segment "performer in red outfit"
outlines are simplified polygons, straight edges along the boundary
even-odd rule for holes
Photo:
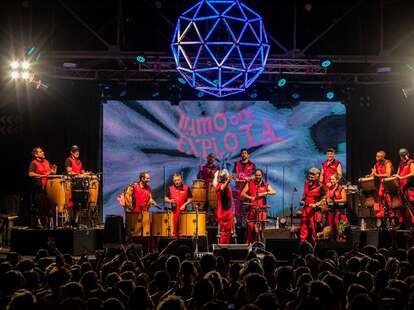
[[[45,190],[47,181],[47,176],[51,174],[56,174],[57,169],[56,165],[50,165],[49,161],[45,158],[45,154],[43,150],[39,147],[35,147],[32,152],[32,155],[34,158],[30,164],[29,168],[28,175],[33,180],[32,193],[35,217],[39,226],[43,226],[47,225],[50,219],[53,224],[54,212],[54,208],[52,208],[48,202]]]
[[[250,201],[247,209],[246,216],[246,222],[247,230],[246,243],[250,244],[256,241],[263,241],[263,231],[265,226],[266,216],[266,195],[275,195],[276,193],[269,184],[266,183],[263,178],[263,171],[260,169],[255,169],[254,180],[249,181],[245,186],[241,194],[242,198]]]
[[[345,240],[344,227],[348,221],[345,213],[344,206],[347,200],[346,192],[344,188],[339,184],[340,177],[335,173],[330,177],[329,185],[326,192],[326,200],[328,209],[328,224],[331,230],[331,234],[334,240],[338,239],[341,240]]]
[[[375,216],[378,218],[384,218],[384,208],[386,202],[390,207],[391,201],[390,196],[384,193],[384,187],[382,181],[383,179],[392,176],[393,166],[391,162],[385,158],[386,154],[384,151],[378,151],[376,154],[376,162],[374,166],[370,175],[379,178],[378,201],[374,205],[374,209],[376,213]],[[389,215],[392,216],[392,214]]]
[[[242,149],[240,155],[241,159],[236,162],[233,169],[233,174],[236,181],[236,191],[237,195],[236,200],[236,217],[240,225],[241,215],[241,206],[243,197],[242,197],[241,193],[245,186],[247,182],[251,180],[255,170],[255,164],[249,160],[249,154],[247,149]]]
[[[218,171],[218,167],[215,164],[215,155],[212,153],[210,153],[207,158],[207,164],[200,167],[200,169],[198,173],[198,178],[204,180],[207,190],[215,177],[215,173]]]
[[[414,214],[412,209],[414,202],[414,164],[414,160],[410,158],[410,155],[407,149],[403,148],[399,150],[400,162],[396,176],[399,178],[399,182],[401,191],[401,199],[407,205],[402,210],[400,218],[400,223],[404,223],[405,228],[411,227],[414,222]]]
[[[233,213],[233,204],[232,193],[231,189],[229,185],[231,178],[229,175],[228,171],[224,169],[219,173],[218,184],[216,185],[217,205],[217,216],[220,232],[220,237],[219,244],[228,244],[232,243],[231,240],[234,220]]]
[[[167,197],[165,197],[165,202],[170,203],[172,207],[174,214],[174,224],[173,222],[174,227],[173,229],[175,238],[178,238],[179,219],[180,211],[185,211],[188,204],[190,204],[192,200],[191,195],[191,191],[187,185],[183,184],[182,175],[180,174],[173,174],[173,185],[169,187],[169,193]]]
[[[135,201],[135,208],[131,211],[137,213],[139,212],[148,211],[150,205],[156,205],[156,202],[152,199],[151,189],[149,185],[150,179],[150,174],[147,172],[141,172],[139,176],[140,180],[132,185],[133,189],[133,193]]]
[[[336,173],[341,180],[342,176],[342,166],[340,161],[334,158],[336,154],[335,149],[331,148],[326,151],[327,160],[322,163],[322,168],[320,176],[320,180],[324,185],[329,186],[330,178],[332,175]]]
[[[70,155],[65,161],[65,167],[67,175],[76,175],[85,173],[82,163],[79,158],[80,156],[80,149],[77,145],[73,145],[70,150]]]
[[[323,204],[325,196],[325,189],[323,184],[319,180],[320,170],[316,168],[309,169],[308,178],[305,182],[303,195],[301,203],[303,207],[301,214],[300,233],[300,238],[303,242],[309,237],[312,243],[315,244],[316,233],[315,228],[314,217],[314,213],[315,209],[320,207]],[[311,231],[311,235],[309,236],[309,228]]]

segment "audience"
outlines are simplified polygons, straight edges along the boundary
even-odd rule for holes
[[[0,309],[47,310],[63,309],[96,310],[132,310],[136,309],[149,310],[281,310],[322,309],[346,310],[401,309],[414,309],[414,247],[409,249],[379,249],[369,246],[340,255],[332,250],[317,256],[309,243],[302,243],[297,252],[297,256],[288,264],[261,248],[253,248],[244,261],[232,261],[230,251],[224,249],[195,258],[187,249],[181,249],[177,255],[163,254],[172,252],[143,254],[141,247],[131,246],[127,248],[98,250],[94,259],[59,254],[58,249],[48,250],[40,249],[32,259],[22,258],[16,253],[9,253],[4,261],[0,261]]]

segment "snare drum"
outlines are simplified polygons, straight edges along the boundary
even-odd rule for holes
[[[128,212],[126,214],[126,230],[127,236],[132,237],[149,237],[150,235],[150,213],[149,211],[145,211],[143,212],[136,213]]]
[[[53,206],[58,208],[58,212],[63,212],[64,208],[67,203],[69,199],[70,185],[70,181],[66,177],[62,175],[55,178],[51,178],[47,180],[46,187],[46,193],[49,200]]]
[[[207,192],[204,180],[198,179],[197,179],[193,181],[193,184],[191,189],[192,195],[192,202],[193,206],[197,205],[200,211],[201,210],[205,210],[205,208],[207,197]]]
[[[151,235],[157,237],[170,237],[174,235],[173,219],[174,215],[173,212],[153,212],[152,214]]]
[[[376,190],[375,179],[373,176],[369,176],[371,177],[359,178],[359,183],[362,190],[367,192],[370,191],[374,191]]]
[[[197,216],[196,212],[184,212],[179,214],[179,226],[178,237],[192,237],[196,236],[196,232],[197,226],[196,228],[197,219],[196,221]],[[198,212],[198,236],[206,236],[206,212]]]

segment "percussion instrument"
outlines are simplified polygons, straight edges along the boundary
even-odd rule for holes
[[[99,191],[99,179],[97,175],[93,174],[83,174],[81,175],[75,175],[71,177],[72,183],[72,194],[73,198],[72,199],[82,203],[83,207],[96,207],[98,199]]]
[[[139,212],[135,213],[129,212],[126,213],[126,232],[127,236],[132,237],[149,237],[150,235],[150,212],[148,211],[142,211],[144,212]]]
[[[174,235],[173,219],[174,215],[172,212],[153,212],[152,214],[151,235],[155,237],[170,237]]]
[[[196,236],[196,228],[198,228],[198,236],[207,236],[206,229],[206,212],[198,212],[198,222],[197,219],[197,212],[191,211],[193,212],[186,212],[180,213],[179,218],[179,224],[178,237],[192,237]]]
[[[362,190],[363,191],[367,192],[371,191],[375,191],[376,190],[375,179],[373,176],[368,176],[370,177],[359,178],[358,181]]]
[[[217,208],[217,200],[216,189],[213,184],[210,184],[207,195],[208,199],[208,205],[210,209],[212,209],[216,210]]]
[[[99,191],[99,186],[100,184],[99,179],[97,175],[91,175],[89,184],[88,193],[89,191],[88,203],[89,207],[95,207],[97,206]]]
[[[197,205],[199,210],[205,210],[206,203],[207,197],[207,192],[204,180],[198,179],[197,179],[193,181],[193,184],[191,189],[192,195],[192,203],[193,205]]]
[[[390,208],[399,208],[403,207],[403,203],[400,196],[400,186],[398,177],[394,176],[386,178],[383,179],[383,184],[385,192],[389,194],[391,201]]]
[[[71,189],[71,185],[69,181],[66,176],[62,175],[52,175],[54,176],[49,175],[46,185],[46,194],[50,202],[52,203],[53,207],[57,207],[60,213],[64,211],[64,208],[67,203],[69,199],[69,194]]]

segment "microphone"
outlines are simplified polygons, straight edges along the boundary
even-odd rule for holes
[[[296,187],[294,187],[293,191],[296,192],[298,191]]]

